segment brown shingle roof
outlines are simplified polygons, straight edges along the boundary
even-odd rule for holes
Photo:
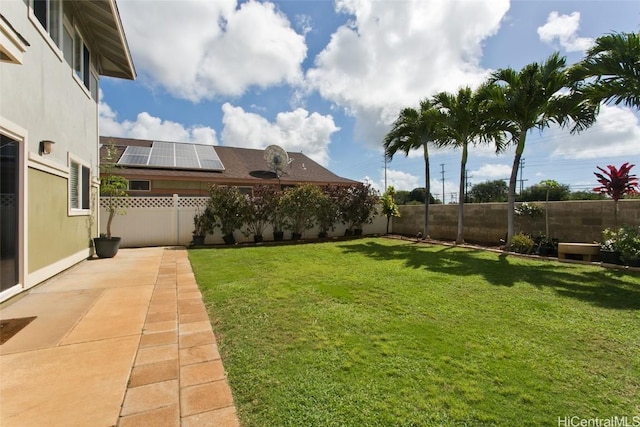
[[[140,177],[179,180],[202,181],[231,185],[256,185],[260,183],[273,183],[278,181],[274,173],[268,170],[262,150],[223,146],[214,146],[225,168],[222,172],[195,170],[185,170],[139,167],[122,167],[118,169],[119,173],[126,177]],[[300,152],[288,152],[289,156],[293,161],[280,178],[282,184],[304,183],[349,185],[357,182],[336,175]],[[117,150],[118,160],[127,146],[152,146],[153,140],[143,140],[100,136],[100,143],[102,144],[101,153],[102,162],[106,153],[106,146],[113,143]]]

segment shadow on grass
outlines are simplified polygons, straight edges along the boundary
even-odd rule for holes
[[[620,272],[602,269],[586,268],[580,269],[573,266],[543,261],[532,260],[523,265],[520,259],[512,258],[505,254],[498,254],[479,250],[450,247],[424,246],[414,243],[402,245],[383,245],[373,240],[364,243],[338,245],[347,253],[358,253],[378,260],[404,260],[407,268],[422,269],[454,276],[480,276],[493,285],[510,287],[519,282],[524,282],[539,288],[551,288],[560,295],[580,300],[602,307],[614,309],[640,309],[640,283],[633,283],[632,277]],[[623,277],[631,279],[625,281]]]

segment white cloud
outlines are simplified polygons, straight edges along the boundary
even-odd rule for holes
[[[360,139],[373,146],[378,146],[389,125],[396,118],[400,108],[409,105],[416,105],[421,98],[440,91],[453,91],[462,85],[476,86],[486,78],[488,72],[480,67],[483,40],[498,32],[501,20],[509,8],[509,0],[465,1],[437,0],[376,1],[372,0],[337,0],[336,10],[354,17],[349,23],[338,28],[325,48],[315,59],[315,67],[307,71],[308,86],[356,117],[356,131]]]
[[[220,96],[241,96],[251,85],[263,88],[284,83],[294,84],[302,79],[302,74],[300,66],[306,55],[307,50],[304,37],[293,30],[286,16],[280,12],[269,2],[248,1],[237,7],[237,0],[197,1],[182,0],[154,2],[138,1],[120,1],[119,6],[128,39],[138,72],[144,78],[149,78],[152,85],[159,84],[174,96],[194,101],[214,98]]]
[[[511,166],[504,164],[484,164],[477,169],[469,171],[469,175],[473,180],[475,182],[481,182],[506,178],[509,178],[511,174]]]
[[[562,48],[568,52],[585,51],[593,45],[594,41],[592,38],[578,37],[577,33],[579,28],[580,16],[580,12],[574,12],[569,15],[561,15],[556,11],[552,11],[549,15],[545,24],[537,29],[538,35],[543,42],[553,45],[557,41]]]
[[[640,157],[640,121],[636,113],[626,107],[602,105],[596,122],[592,127],[580,134],[570,135],[565,131],[560,132],[552,131],[550,141],[553,147],[552,156],[568,159],[592,159],[604,157],[624,157],[630,160]]]
[[[405,190],[409,191],[419,187],[424,187],[424,183],[420,181],[420,177],[402,171],[390,169],[387,169],[387,185],[392,186],[397,190]],[[384,191],[384,170],[381,170],[380,180],[382,192]]]
[[[274,122],[270,122],[264,117],[254,113],[247,112],[242,108],[226,103],[222,106],[224,128],[221,134],[223,145],[262,149],[271,144],[279,145],[289,151],[301,151],[310,158],[325,166],[329,163],[328,147],[331,141],[331,135],[340,129],[335,125],[332,116],[309,112],[302,108],[295,109],[294,111],[278,113]]]
[[[313,30],[313,23],[312,18],[308,15],[296,15],[294,19],[295,24],[297,29],[301,32],[306,35],[308,33]]]
[[[135,121],[125,120],[121,122],[117,120],[117,113],[112,110],[110,106],[103,101],[99,102],[99,121],[100,135],[105,136],[168,141],[217,145],[216,131],[210,127],[194,125],[196,126],[186,127],[179,123],[152,116],[146,112],[142,112],[138,114]]]

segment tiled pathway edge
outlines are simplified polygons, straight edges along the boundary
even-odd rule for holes
[[[164,249],[158,276],[154,287],[139,346],[122,406],[118,425],[122,427],[141,426],[239,426],[233,401],[210,322],[185,249],[169,249]]]

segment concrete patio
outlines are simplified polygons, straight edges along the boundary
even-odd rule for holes
[[[235,408],[210,323],[185,250],[181,248],[121,249],[116,258],[85,261],[52,279],[9,304],[5,303],[0,311],[0,319],[37,317],[0,347],[0,425],[7,426],[239,426]]]

